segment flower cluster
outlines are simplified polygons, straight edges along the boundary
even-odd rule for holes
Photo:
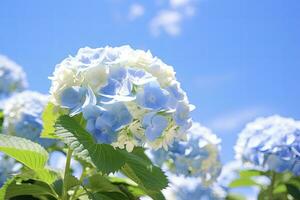
[[[217,177],[217,182],[220,187],[225,191],[227,192],[229,191],[229,187],[230,183],[239,177],[239,170],[243,169],[243,165],[242,164],[240,161],[232,161],[228,163],[224,165],[223,166],[221,172],[218,178]]]
[[[9,157],[8,157],[2,153],[0,153],[0,187],[4,184],[9,177],[10,176],[20,168],[20,166],[16,164],[15,160]]]
[[[215,135],[208,129],[202,126],[198,123],[194,123],[190,130],[187,131],[187,141],[175,141],[168,151],[161,150],[155,151],[151,151],[150,156],[156,165],[162,166],[168,169],[169,171],[178,175],[192,176],[201,177],[203,182],[209,183],[215,180],[219,174],[221,169],[221,165],[219,157],[220,144],[220,139]]]
[[[20,92],[24,90],[27,86],[26,76],[21,67],[14,62],[8,59],[7,57],[0,55],[0,100],[2,100],[9,97],[16,92]]]
[[[3,132],[7,134],[13,135],[26,138],[39,143],[44,146],[49,146],[52,142],[52,140],[39,138],[42,131],[43,126],[41,116],[45,106],[48,100],[47,96],[36,92],[30,91],[25,91],[17,94],[5,101],[4,106],[4,113]]]
[[[165,190],[164,193],[165,196],[168,197],[168,200],[191,200],[195,199],[200,200],[219,200],[223,199],[223,197],[216,188],[211,186],[209,187],[203,186],[199,180],[200,179],[194,178],[188,178],[180,176],[175,176],[171,178],[171,182],[170,187]]]
[[[278,116],[273,116],[265,118],[259,118],[253,122],[249,123],[246,127],[240,134],[235,148],[236,154],[236,158],[246,163],[249,163],[257,167],[260,167],[265,170],[273,170],[280,173],[286,171],[292,172],[296,175],[300,175],[300,122],[289,118],[285,118]]]
[[[70,116],[72,116],[82,113],[87,123],[86,130],[93,135],[97,142],[109,144],[113,145],[114,147],[125,148],[130,152],[134,146],[145,145],[150,146],[155,149],[163,147],[167,149],[170,144],[177,138],[182,138],[191,125],[190,112],[193,108],[189,103],[185,92],[180,88],[180,84],[176,81],[175,73],[172,67],[167,65],[157,58],[152,56],[150,52],[145,52],[141,50],[134,50],[128,46],[114,48],[110,47],[93,49],[88,47],[80,49],[75,57],[70,56],[57,65],[53,75],[52,79],[51,96],[51,102],[55,105],[68,111]]]

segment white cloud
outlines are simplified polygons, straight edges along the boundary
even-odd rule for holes
[[[112,0],[113,8],[113,16],[115,20],[120,23],[129,22],[133,22],[138,19],[143,17],[143,21],[147,20],[147,24],[149,27],[150,33],[155,36],[159,36],[160,34],[165,33],[172,36],[178,36],[182,31],[182,26],[184,22],[194,16],[196,12],[196,6],[197,0],[158,0],[154,1],[153,5],[154,9],[149,7],[149,11],[148,12],[147,7],[136,1],[130,4],[128,2],[119,0]],[[129,9],[124,13],[122,10],[124,5]],[[145,14],[146,10],[147,11],[147,17]]]
[[[221,115],[212,120],[208,123],[210,128],[211,128],[215,131],[219,131],[226,132],[232,131],[243,128],[243,126],[247,123],[262,115],[266,114],[267,110],[265,108],[259,107],[250,107],[252,108],[247,108],[231,112],[231,113]]]
[[[181,33],[183,21],[190,17],[194,16],[196,11],[195,2],[194,0],[170,0],[168,1],[168,5],[166,8],[158,10],[157,14],[154,16],[150,22],[150,30],[153,35],[157,36],[164,32],[172,36],[176,36],[180,34]]]
[[[151,20],[150,25],[150,29],[152,34],[156,36],[160,35],[160,34],[162,30],[169,34],[170,35],[175,36],[180,34],[181,30],[182,14],[179,13],[181,12],[170,10],[162,10]]]
[[[189,0],[170,0],[170,4],[171,6],[177,8],[175,7],[180,7],[188,5],[191,1]]]
[[[144,6],[140,4],[135,3],[131,5],[129,9],[129,13],[128,17],[130,21],[131,19],[131,21],[136,19],[144,15],[145,11]]]

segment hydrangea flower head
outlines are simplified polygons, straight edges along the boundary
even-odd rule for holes
[[[187,133],[187,141],[175,141],[168,151],[161,150],[155,151],[151,151],[150,156],[156,165],[162,166],[171,172],[178,175],[191,176],[201,177],[204,184],[205,182],[209,183],[215,180],[219,174],[221,169],[221,165],[219,157],[220,144],[220,139],[215,135],[208,129],[202,126],[198,123],[193,123],[192,127]]]
[[[223,199],[223,194],[219,194],[218,190],[217,190],[212,186],[207,187],[207,186],[202,185],[200,180],[196,178],[189,178],[181,176],[171,176],[170,179],[170,183],[171,181],[170,187],[163,191],[164,195],[166,196],[168,200],[195,200],[193,199],[202,200],[219,200]]]
[[[5,102],[4,111],[3,109],[4,115],[3,132],[7,134],[13,135],[26,138],[39,143],[44,146],[49,146],[52,142],[52,140],[46,139],[41,139],[40,134],[42,131],[43,126],[41,116],[45,106],[48,100],[47,96],[36,92],[30,91],[25,91],[20,93],[16,94],[7,100]]]
[[[284,118],[276,115],[265,118],[259,118],[248,124],[244,130],[240,134],[235,148],[236,154],[236,158],[246,163],[252,164],[254,166],[259,167],[265,170],[273,170],[279,173],[287,171],[294,173],[296,175],[300,175],[300,121],[296,121],[290,118]]]
[[[217,177],[217,181],[218,185],[224,190],[228,192],[230,183],[239,177],[239,170],[242,170],[243,168],[243,166],[241,162],[239,161],[231,161],[222,166],[222,169],[220,174],[218,178]]]
[[[20,168],[20,165],[16,164],[15,160],[9,157],[8,157],[4,154],[0,152],[0,187],[5,183],[8,178]]]
[[[123,46],[114,48],[110,47],[93,49],[88,47],[80,49],[74,57],[70,56],[57,65],[53,75],[52,79],[52,86],[50,90],[52,103],[57,106],[68,111],[70,116],[73,116],[82,113],[84,118],[87,122],[86,129],[95,139],[99,143],[104,143],[113,145],[114,147],[125,148],[130,151],[136,146],[146,145],[156,149],[163,147],[167,149],[170,144],[175,140],[183,137],[191,125],[191,119],[190,114],[192,107],[189,103],[185,93],[177,82],[173,68],[152,55],[149,51],[135,50],[127,46]]]
[[[6,57],[2,55],[0,55],[0,100],[2,100],[9,97],[14,93],[23,91],[27,86],[27,82],[25,73],[24,72],[20,66]]]

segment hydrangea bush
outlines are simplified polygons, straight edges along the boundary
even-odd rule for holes
[[[6,57],[7,56],[0,55],[0,107],[2,107],[2,101],[15,93],[20,92],[27,88],[27,83],[26,76],[24,72],[20,66],[13,61]]]
[[[221,173],[220,139],[209,130],[191,119],[190,113],[194,109],[176,78],[174,69],[149,52],[135,50],[128,46],[115,47],[94,48],[81,48],[75,56],[70,56],[59,63],[51,77],[50,96],[30,91],[23,91],[26,86],[24,72],[15,64],[0,57],[0,96],[6,98],[2,105],[4,110],[0,114],[0,151],[6,154],[0,154],[0,200],[137,200],[142,199],[165,200],[241,200],[245,198],[232,193],[233,189],[244,187],[256,187],[259,191],[258,200],[298,200],[300,195],[299,161],[300,153],[299,122],[277,116],[259,119],[247,125],[240,135],[235,148],[237,165],[224,167]]]

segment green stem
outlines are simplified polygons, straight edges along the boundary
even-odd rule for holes
[[[273,192],[275,184],[276,178],[276,172],[273,172],[272,170],[271,175],[271,181],[269,191],[269,200],[274,200],[273,196]]]
[[[66,163],[64,175],[63,188],[63,195],[62,199],[64,200],[68,200],[68,190],[67,185],[68,187],[68,182],[69,178],[68,178],[70,171],[70,165],[71,163],[72,151],[70,147],[68,150]]]
[[[74,191],[74,192],[71,198],[70,197],[71,200],[75,199],[78,191],[80,187],[80,185],[78,185]],[[79,181],[81,184],[85,176],[85,170],[84,168],[80,177]]]

